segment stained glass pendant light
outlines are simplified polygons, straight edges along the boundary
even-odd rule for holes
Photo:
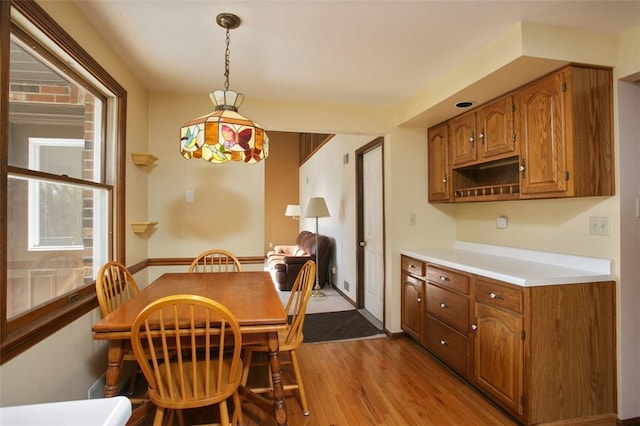
[[[246,163],[256,163],[268,156],[269,147],[267,134],[261,126],[238,113],[238,108],[244,99],[243,95],[229,89],[229,56],[230,30],[239,27],[241,21],[239,17],[233,14],[223,13],[217,15],[216,20],[219,26],[226,29],[225,72],[225,89],[210,93],[210,98],[215,107],[214,112],[207,115],[190,120],[181,127],[180,134],[180,152],[185,159],[200,158],[213,163],[226,163],[230,161],[242,161]]]

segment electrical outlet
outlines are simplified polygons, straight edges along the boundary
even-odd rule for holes
[[[609,235],[609,217],[595,217],[590,217],[590,222],[589,227],[590,235],[594,235],[607,236]]]
[[[505,216],[501,216],[496,219],[496,228],[499,229],[507,229],[508,227],[508,218]]]

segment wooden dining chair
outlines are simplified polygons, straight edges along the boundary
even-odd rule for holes
[[[96,291],[99,305],[102,317],[106,316],[122,304],[138,294],[139,290],[136,282],[134,278],[127,268],[122,264],[116,261],[111,261],[104,264],[99,270],[96,282]]]
[[[288,328],[279,333],[279,354],[288,353],[290,359],[281,361],[282,365],[291,364],[294,376],[295,383],[283,383],[284,391],[297,389],[304,416],[310,415],[296,351],[304,341],[303,328],[307,307],[315,280],[315,272],[316,264],[309,259],[301,268],[293,285],[285,310],[290,319]],[[253,354],[257,352],[267,354],[268,350],[267,346],[259,345],[257,346],[245,346],[244,365],[242,384],[246,386],[251,368],[260,365],[269,365],[268,362],[253,363]],[[269,383],[269,387],[248,387],[255,393],[265,393],[272,392],[273,383]],[[271,382],[271,371],[268,376]]]
[[[170,412],[171,420],[176,410],[179,423],[183,424],[182,410],[219,405],[220,425],[230,425],[227,398],[232,397],[234,406],[232,425],[243,421],[238,389],[242,375],[242,337],[238,322],[233,314],[222,304],[203,296],[179,294],[162,298],[150,304],[142,310],[132,325],[131,340],[133,351],[149,385],[148,395],[157,408],[153,425],[161,425],[166,412]],[[146,353],[164,353],[164,359],[159,359],[154,355],[148,360]],[[175,356],[169,356],[171,349],[175,349]]]
[[[122,304],[138,294],[139,290],[136,282],[134,278],[127,268],[122,264],[116,261],[111,261],[104,264],[99,270],[96,281],[96,292],[100,311],[103,318]],[[128,343],[124,349],[123,362],[136,362],[136,359]],[[130,377],[129,386],[127,393],[130,398],[134,394],[137,372],[134,371]],[[133,404],[144,402],[147,399],[137,399],[131,398]]]
[[[241,264],[238,258],[230,252],[222,249],[211,249],[201,253],[194,259],[189,268],[188,272],[241,272],[242,270]]]

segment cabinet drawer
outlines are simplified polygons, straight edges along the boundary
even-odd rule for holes
[[[523,313],[523,303],[524,298],[523,291],[521,290],[505,286],[495,283],[478,279],[475,280],[475,299],[479,302],[507,309],[519,313]]]
[[[423,277],[425,276],[426,265],[425,262],[408,257],[402,255],[401,260],[401,269],[410,273],[416,275]]]
[[[468,337],[462,334],[431,316],[427,314],[426,325],[426,342],[427,348],[433,352],[444,362],[464,376],[468,378],[469,368],[469,358]]]
[[[427,279],[444,287],[448,287],[465,294],[469,294],[469,278],[467,275],[431,265],[428,265],[427,270]]]
[[[445,322],[464,333],[468,333],[469,321],[469,314],[468,297],[439,287],[429,283],[427,285],[427,312]]]

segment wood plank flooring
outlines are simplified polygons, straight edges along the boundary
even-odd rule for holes
[[[397,337],[314,344],[304,344],[298,351],[310,412],[308,418],[303,415],[296,393],[288,391],[286,400],[289,425],[348,426],[401,425],[492,426],[517,424],[443,366],[424,350],[408,338]],[[248,426],[260,426],[275,425],[275,421],[246,402],[243,405],[244,424]],[[212,422],[202,411],[196,416],[187,414],[190,424]],[[208,408],[207,413],[215,412],[218,408]],[[151,412],[147,424],[151,424]]]

